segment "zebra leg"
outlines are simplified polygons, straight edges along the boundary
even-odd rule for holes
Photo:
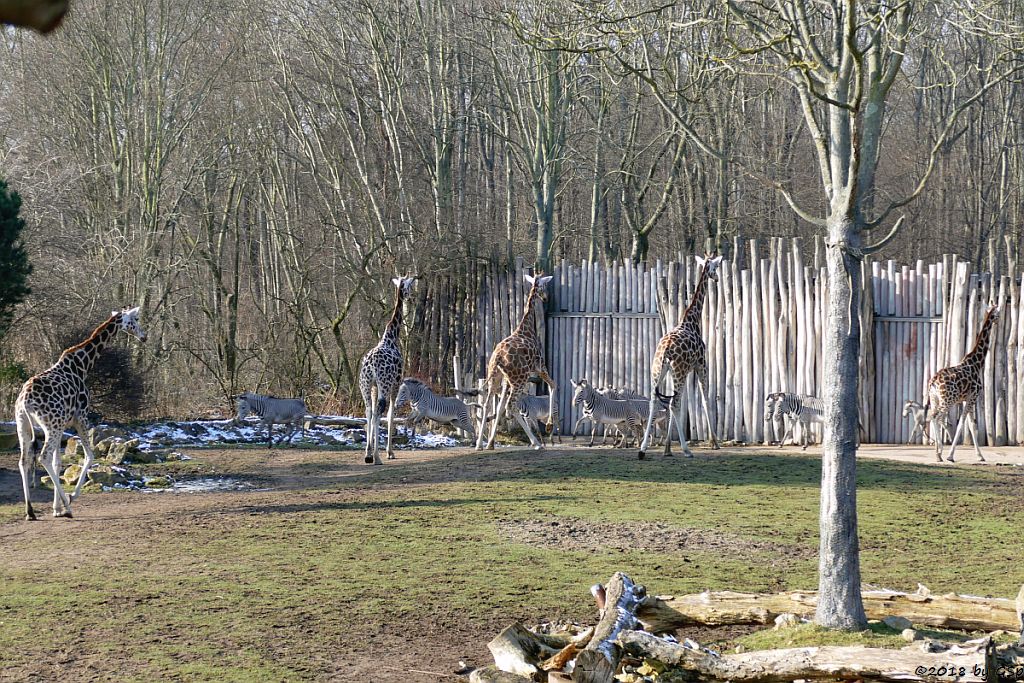
[[[668,367],[663,365],[657,376],[652,384],[647,423],[644,431],[643,438],[639,447],[638,459],[644,459],[649,442],[655,411],[655,403],[657,399],[657,390],[669,369]],[[665,455],[670,455],[671,428],[670,426],[666,443]],[[672,409],[672,403],[671,400],[668,409],[671,421]]]
[[[577,437],[578,429],[579,427],[586,418],[585,416],[581,416],[576,422],[571,436],[572,440],[575,441]]]
[[[696,369],[699,389],[702,401],[703,411],[707,424],[712,449],[716,450],[720,448],[715,435],[713,425],[710,418],[707,395],[707,369],[705,365]]]
[[[394,426],[395,398],[392,396],[388,398],[388,412],[387,455],[387,459],[395,459],[393,448]]]
[[[544,448],[543,443],[538,441],[528,423],[519,412],[517,409],[514,413],[514,417],[524,431],[527,435],[534,450],[543,450]],[[512,402],[513,397],[517,402],[520,394],[513,389],[509,394],[508,401]]]
[[[802,450],[805,451],[810,443],[810,424],[807,420],[802,420],[800,424],[801,424],[801,434]]]
[[[271,420],[267,422],[268,436],[268,448],[272,449],[273,445],[273,430],[274,422]]]

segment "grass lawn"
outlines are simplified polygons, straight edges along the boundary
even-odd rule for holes
[[[195,451],[188,471],[246,477],[265,490],[211,494],[135,493],[88,494],[74,504],[75,520],[50,520],[44,491],[35,497],[39,523],[24,523],[15,457],[0,455],[0,680],[202,680],[235,681],[352,680],[445,680],[461,657],[488,664],[485,645],[498,629],[517,619],[531,624],[544,618],[595,620],[589,586],[622,569],[657,594],[695,592],[706,588],[771,591],[816,586],[819,459],[748,448],[699,453],[697,458],[635,460],[632,451],[592,450],[402,453],[377,469],[361,465],[361,452],[278,450]],[[921,581],[934,591],[1013,597],[1020,586],[1019,559],[1024,549],[1024,473],[1009,467],[939,467],[861,460],[858,493],[863,579],[876,585],[913,591]]]

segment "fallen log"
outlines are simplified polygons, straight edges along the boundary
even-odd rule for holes
[[[572,675],[573,683],[612,683],[621,655],[617,641],[619,634],[637,627],[637,611],[647,596],[644,586],[635,584],[629,576],[621,572],[615,572],[603,590],[597,586],[591,589],[600,604],[604,605],[603,613],[586,648],[577,656]]]
[[[966,647],[955,646],[940,652],[927,652],[920,646],[895,650],[857,646],[830,646],[769,650],[719,656],[681,646],[641,631],[626,631],[619,635],[619,643],[628,655],[639,658],[657,660],[665,664],[696,673],[700,678],[745,683],[780,683],[801,679],[810,680],[833,679],[866,679],[897,682],[954,679],[961,683],[983,683],[996,681],[998,668],[995,657],[995,646],[989,637],[980,643]]]
[[[709,592],[661,600],[649,597],[639,608],[637,616],[647,630],[658,633],[699,625],[770,624],[780,614],[791,613],[806,617],[812,617],[817,607],[817,593],[813,591],[794,591],[776,594],[761,594],[726,591]],[[881,619],[888,616],[902,616],[917,624],[963,630],[996,630],[1021,631],[1021,622],[1013,599],[985,598],[953,594],[933,595],[923,587],[916,593],[864,589],[862,594],[865,611],[869,619]]]

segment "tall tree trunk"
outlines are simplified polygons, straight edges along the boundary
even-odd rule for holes
[[[845,249],[831,245],[826,254],[829,290],[825,337],[824,376],[825,430],[823,442],[820,506],[819,599],[815,622],[821,626],[855,630],[865,628],[867,621],[861,598],[856,496],[856,458],[858,410],[858,365],[860,350],[860,316],[861,264]],[[828,222],[829,243],[855,250],[860,247],[860,233],[854,220],[844,216],[832,216]]]

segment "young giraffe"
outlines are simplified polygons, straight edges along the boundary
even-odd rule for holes
[[[386,406],[388,423],[387,458],[394,459],[393,445],[395,400],[403,377],[403,359],[399,343],[402,319],[403,299],[410,294],[415,277],[392,278],[397,290],[394,312],[378,344],[365,354],[360,364],[359,385],[366,411],[366,448],[364,460],[366,464],[382,464],[379,454],[379,425],[382,413]]]
[[[27,380],[15,403],[15,415],[21,450],[19,465],[23,486],[27,521],[36,519],[29,497],[29,480],[34,478],[33,425],[40,427],[44,434],[44,443],[39,457],[54,486],[53,516],[72,518],[71,502],[78,497],[94,458],[86,417],[90,402],[90,395],[85,383],[86,376],[102,351],[120,330],[134,335],[141,341],[145,341],[147,335],[141,330],[137,307],[112,312],[111,317],[97,328],[88,339],[63,351],[57,362],[47,370]],[[69,497],[64,492],[60,478],[62,471],[60,444],[63,431],[68,425],[75,429],[86,453],[85,460],[74,491]]]
[[[925,415],[932,427],[931,436],[935,440],[937,461],[942,462],[943,441],[940,429],[944,429],[949,410],[958,403],[963,403],[963,412],[952,440],[948,461],[953,462],[958,440],[965,422],[971,434],[979,461],[985,461],[977,442],[975,409],[977,400],[982,388],[982,373],[992,330],[999,317],[999,308],[993,304],[988,310],[974,347],[957,365],[939,370],[929,381],[927,390],[928,402],[925,407]]]
[[[717,280],[717,268],[722,260],[722,256],[703,258],[697,255],[696,260],[702,268],[690,303],[676,327],[668,332],[661,338],[652,361],[652,390],[649,415],[638,457],[643,460],[649,441],[658,387],[665,376],[671,371],[677,390],[691,371],[696,373],[703,404],[703,408],[713,449],[719,448],[709,415],[707,397],[707,372],[706,350],[701,331],[701,317],[709,279]],[[677,431],[685,456],[693,457],[682,430],[682,411],[681,406],[675,416]],[[673,418],[673,407],[670,403],[664,455],[671,455],[671,437]]]
[[[477,437],[476,450],[482,449],[488,409],[492,395],[498,399],[491,432],[485,448],[493,450],[498,424],[508,405],[516,406],[519,398],[525,393],[531,374],[536,374],[549,388],[549,425],[553,414],[556,385],[547,371],[542,347],[536,332],[536,303],[547,301],[547,287],[553,276],[539,275],[535,278],[525,274],[525,279],[531,286],[520,323],[510,335],[497,344],[492,353],[487,369],[486,390]],[[537,439],[519,411],[515,409],[514,416],[529,438],[534,449],[541,450],[544,446]],[[499,399],[497,392],[499,384],[502,388]]]

